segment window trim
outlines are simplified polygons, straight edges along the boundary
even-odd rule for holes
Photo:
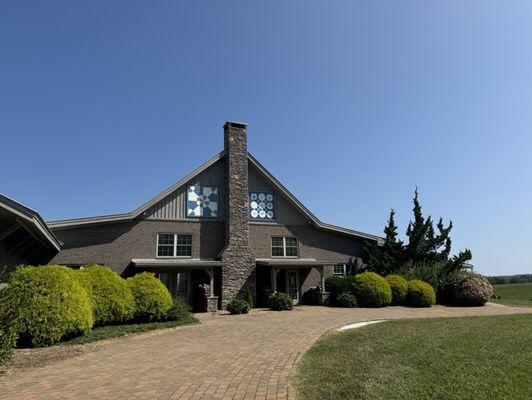
[[[156,234],[155,253],[155,258],[162,259],[188,259],[193,257],[194,251],[194,234],[187,232],[180,233],[166,232],[160,232]],[[159,242],[159,235],[174,235],[173,252],[173,256],[159,256],[158,252]],[[177,235],[186,235],[191,237],[191,256],[177,256]]]
[[[274,235],[270,237],[270,254],[272,258],[282,258],[295,259],[299,258],[299,241],[297,237],[295,236],[288,236]],[[275,238],[282,238],[283,240],[283,255],[281,256],[277,256],[273,255],[273,239]],[[286,240],[287,238],[294,239],[295,239],[296,243],[296,251],[298,253],[294,256],[287,256],[287,251]],[[280,248],[280,246],[275,246],[276,248]]]
[[[332,269],[333,276],[338,277],[345,277],[347,276],[346,265],[344,264],[337,264],[332,266],[333,271]],[[338,275],[334,269],[338,267],[342,267],[343,270],[342,275]]]

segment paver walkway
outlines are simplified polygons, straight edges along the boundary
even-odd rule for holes
[[[399,307],[376,309],[339,309],[319,307],[298,307],[292,312],[257,311],[248,315],[238,316],[202,314],[202,324],[173,329],[127,339],[117,339],[105,342],[99,350],[28,371],[19,371],[0,378],[0,399],[243,399],[291,399],[296,397],[288,382],[297,361],[313,342],[329,329],[353,322],[382,319],[506,314],[524,312],[532,312],[532,308],[513,308],[496,305],[490,305],[479,308],[461,308],[435,307],[428,309],[415,309]]]

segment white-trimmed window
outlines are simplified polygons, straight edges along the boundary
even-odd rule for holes
[[[272,236],[272,257],[298,257],[298,241],[296,237],[292,237]]]
[[[344,265],[334,265],[333,268],[333,275],[339,277],[345,277],[346,275],[346,266]]]
[[[192,257],[192,235],[186,234],[168,234],[157,234],[157,257]]]

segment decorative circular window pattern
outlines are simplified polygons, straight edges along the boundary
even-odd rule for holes
[[[249,193],[249,220],[268,221],[272,221],[275,219],[275,215],[274,194],[270,192],[261,192],[253,191]]]

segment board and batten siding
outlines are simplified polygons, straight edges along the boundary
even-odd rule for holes
[[[188,186],[198,183],[203,186],[209,186],[218,187],[219,193],[219,218],[216,220],[224,220],[223,214],[224,210],[223,201],[225,201],[224,185],[225,177],[225,159],[222,159],[193,178],[147,210],[145,219],[160,220],[187,220],[186,213],[186,192]],[[265,176],[250,163],[249,170],[248,186],[250,191],[267,191],[274,192],[275,196],[275,205],[276,221],[272,223],[266,222],[266,224],[293,225],[305,225],[309,222],[291,205],[290,200],[274,189]]]
[[[222,204],[224,197],[224,182],[225,164],[224,160],[220,160],[193,178],[147,210],[146,219],[175,220],[182,220],[186,219],[186,203],[187,187],[198,183],[202,186],[218,187],[219,199],[219,218],[216,220],[223,220],[223,208]]]
[[[274,192],[275,200],[275,211],[276,219],[275,223],[288,226],[306,225],[308,222],[294,207],[286,197],[274,189],[266,177],[250,163],[248,169],[249,172],[248,185],[250,191],[267,191]],[[265,222],[265,224],[273,224],[269,222]],[[260,222],[254,222],[258,224]]]

